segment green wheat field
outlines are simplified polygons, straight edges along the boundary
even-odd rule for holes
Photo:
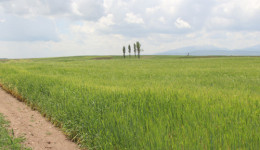
[[[0,62],[0,82],[4,88],[10,90],[19,97],[23,98],[26,103],[39,111],[56,125],[60,127],[68,137],[79,144],[82,148],[93,149],[127,149],[131,150],[152,149],[156,150],[185,149],[250,149],[255,150],[260,148],[260,57],[201,57],[161,56],[142,56],[141,60],[133,57],[124,59],[118,56],[107,57],[83,56],[81,57],[71,57],[36,59],[6,60]]]

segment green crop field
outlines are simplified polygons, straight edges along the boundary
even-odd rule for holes
[[[115,57],[73,57],[0,61],[0,83],[7,89],[11,90],[14,95],[20,96],[31,106],[37,109],[55,124],[61,127],[70,138],[80,144],[83,148],[94,149],[153,149],[157,150],[166,149],[260,149],[260,57],[187,57],[165,56],[143,56],[142,59]]]

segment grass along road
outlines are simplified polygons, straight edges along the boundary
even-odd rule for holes
[[[0,149],[3,150],[16,150],[27,149],[23,147],[21,143],[25,140],[24,139],[20,137],[21,138],[15,138],[13,133],[12,131],[8,131],[8,123],[4,118],[2,114],[0,114]]]
[[[69,150],[76,150],[78,149],[76,144],[67,140],[64,134],[56,128],[36,111],[31,110],[30,108],[23,103],[19,101],[1,89],[0,90],[0,113],[4,114],[9,122],[10,120],[10,127],[13,132],[12,132],[15,137],[25,137],[26,140],[22,144],[27,146],[25,147],[30,147],[36,150],[40,149]]]
[[[96,149],[258,149],[260,145],[259,139],[260,121],[260,64],[260,57],[225,57],[195,58],[189,59],[170,56],[149,56],[142,59],[122,59],[118,56],[111,59],[92,59],[96,57],[76,57],[41,59],[11,60],[0,63],[0,82],[7,88],[21,95],[27,103],[33,106],[62,128],[70,138],[76,140],[84,147]]]

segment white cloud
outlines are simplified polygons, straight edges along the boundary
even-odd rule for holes
[[[103,17],[99,19],[98,23],[102,26],[110,26],[115,24],[114,19],[114,18],[113,14],[108,14],[107,16],[103,16]]]
[[[224,29],[232,25],[233,21],[230,19],[222,17],[214,17],[212,18],[208,21],[207,26],[209,29]]]
[[[256,44],[260,44],[259,40],[260,36],[260,0],[218,0],[214,1],[196,0],[129,0],[26,0],[0,0],[0,53],[3,53],[3,48],[14,52],[20,49],[25,52],[32,53],[37,46],[43,51],[46,49],[46,53],[42,52],[45,57],[48,53],[58,55],[64,54],[68,55],[91,54],[116,54],[121,52],[121,45],[140,40],[147,51],[143,52],[147,54],[158,51],[172,49],[178,47],[196,44],[202,45],[206,43],[223,47],[231,48],[250,46]],[[40,55],[40,51],[36,51],[33,56]],[[110,51],[107,51],[107,43],[109,43]],[[24,54],[17,52],[17,57]],[[46,45],[52,45],[47,48]],[[16,49],[13,45],[17,45]],[[5,47],[1,46],[2,43]]]
[[[129,23],[138,24],[144,24],[144,23],[143,19],[139,16],[136,15],[132,13],[127,13],[126,16],[125,21]]]
[[[59,40],[57,30],[55,24],[53,20],[45,17],[39,17],[41,16],[30,18],[22,18],[15,16],[11,15],[7,15],[4,23],[0,23],[0,40],[5,41],[53,41],[57,41]]]
[[[160,6],[162,8],[162,12],[163,11],[171,15],[174,15],[178,12],[180,5],[185,1],[181,0],[159,0],[161,1]]]
[[[83,16],[83,14],[79,11],[78,6],[79,5],[75,2],[74,2],[70,5],[72,5],[72,12],[77,15],[79,16]]]
[[[214,13],[216,14],[220,14],[228,16],[237,15],[239,14],[240,15],[239,17],[249,16],[247,17],[253,16],[257,13],[259,13],[260,9],[260,1],[258,0],[238,0],[240,1],[234,0],[231,0],[227,1],[220,1],[219,4],[214,7]]]
[[[96,30],[97,24],[96,24],[92,22],[85,21],[84,20],[83,25],[71,25],[71,26],[70,28],[73,33],[78,33],[87,34],[94,33]]]
[[[166,23],[166,21],[164,17],[160,17],[158,20],[163,23]]]
[[[160,7],[158,6],[150,8],[146,8],[146,13],[151,14],[155,13],[155,12],[160,10]]]
[[[180,18],[178,18],[175,23],[175,26],[180,29],[187,28],[185,29],[190,29],[191,27],[189,23],[185,21]]]
[[[70,0],[9,0],[11,1],[0,2],[0,7],[2,6],[4,13],[16,15],[26,17],[32,17],[40,15],[40,16],[55,17],[68,17],[72,19],[94,20],[98,20],[99,18],[103,16],[104,13],[103,0]]]
[[[105,30],[116,23],[114,23],[114,18],[113,14],[108,14],[108,15],[103,17],[98,20],[98,22],[86,21],[82,22],[84,23],[80,25],[72,25],[71,28],[72,32],[74,33],[81,34],[79,33],[86,34],[91,34],[98,33],[98,31],[103,30]]]
[[[74,0],[73,3],[75,3],[74,5],[76,4],[78,13],[82,15],[79,16],[81,16],[80,19],[87,20],[96,21],[101,18],[104,14],[104,11],[103,0]]]

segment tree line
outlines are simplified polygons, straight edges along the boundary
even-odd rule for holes
[[[140,55],[141,51],[144,51],[142,50],[141,49],[141,45],[139,41],[137,41],[137,42],[133,44],[134,51],[135,57],[136,59],[136,52],[138,57],[140,60]],[[131,56],[131,46],[129,43],[128,47],[129,59]],[[127,47],[123,46],[123,57],[126,58],[126,48]]]

